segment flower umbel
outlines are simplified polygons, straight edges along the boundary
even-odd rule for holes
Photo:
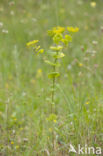
[[[32,47],[33,49],[37,54],[45,52],[44,51],[44,49],[40,49],[40,47],[37,43],[40,41],[38,40],[35,40],[31,41],[26,44],[28,48],[29,47]]]
[[[67,27],[67,30],[70,32],[74,32],[72,33],[77,32],[79,31],[79,28],[78,27],[72,28],[74,27]]]
[[[48,31],[48,35],[51,36],[53,36],[57,34],[62,34],[65,30],[65,28],[64,27],[56,26],[58,27],[53,27],[52,29]]]
[[[77,27],[66,27],[68,28],[57,26],[58,27],[53,27],[52,29],[48,31],[48,35],[52,37],[54,43],[58,45],[58,44],[62,44],[63,42],[64,46],[68,46],[68,43],[71,42],[72,42],[72,35],[71,37],[72,34],[70,32],[74,33],[79,31],[79,28]]]
[[[57,26],[59,27],[54,27],[52,31],[53,31],[54,34],[62,33],[66,30],[65,29],[64,27]]]
[[[31,41],[27,43],[27,47],[33,46],[33,48],[36,44],[37,42],[38,44],[39,40],[35,40]]]

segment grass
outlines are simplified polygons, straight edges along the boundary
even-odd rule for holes
[[[64,0],[54,1],[40,0],[36,1],[28,0],[26,2],[24,0],[20,1],[14,1],[16,4],[8,3],[1,1],[0,4],[0,22],[3,22],[3,27],[0,28],[0,156],[44,156],[48,155],[55,156],[61,155],[62,156],[73,155],[73,153],[68,154],[69,147],[69,143],[72,143],[76,148],[79,143],[82,147],[86,144],[93,147],[101,147],[103,150],[103,116],[102,118],[103,110],[103,75],[102,71],[103,53],[103,30],[101,32],[103,20],[103,10],[102,6],[103,4],[102,0],[98,0],[96,8],[92,8],[89,1],[76,0],[68,1]],[[43,63],[42,57],[37,57],[25,47],[27,42],[34,39],[39,39],[42,46],[46,51],[50,45],[51,41],[48,37],[46,32],[51,28],[58,25],[63,26],[73,25],[71,26],[77,26],[81,29],[74,37],[73,42],[65,52],[67,56],[63,59],[60,71],[61,74],[56,95],[56,112],[58,117],[56,123],[52,124],[46,120],[50,113],[50,104],[48,100],[50,96],[49,87],[51,83],[47,76],[50,69],[48,66]],[[52,149],[52,131],[54,134],[54,149]],[[8,31],[3,33],[3,29]],[[39,69],[41,69],[41,73]]]

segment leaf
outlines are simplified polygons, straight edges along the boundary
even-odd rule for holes
[[[46,119],[49,121],[57,120],[57,115],[55,114],[50,114],[48,118]]]
[[[72,37],[69,35],[65,35],[65,39],[69,41],[70,42],[72,42]]]
[[[53,72],[48,74],[48,78],[53,78],[61,76],[59,75],[61,74],[57,72]]]
[[[64,47],[59,45],[57,46],[51,46],[50,49],[54,51],[58,51],[57,52],[62,50],[63,48]]]
[[[57,34],[55,34],[55,36],[53,38],[54,43],[58,44],[62,39],[63,37],[61,33]]]
[[[65,56],[65,54],[63,53],[59,53],[55,55],[54,54],[54,58],[61,58]]]
[[[54,56],[58,53],[57,52],[53,52],[49,51],[46,53],[52,56]]]
[[[60,64],[58,63],[52,63],[51,61],[47,60],[45,60],[45,64],[46,63],[52,66],[60,66]]]
[[[49,52],[47,53],[55,58],[61,58],[65,56],[65,54],[61,52],[56,53],[58,52]]]

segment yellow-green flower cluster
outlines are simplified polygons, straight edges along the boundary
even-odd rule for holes
[[[74,27],[67,27],[67,29],[69,32],[73,32],[74,33],[79,31],[79,28],[78,27],[72,28]]]
[[[56,26],[58,27],[53,27],[53,29],[48,31],[49,36],[54,36],[56,34],[62,34],[65,30],[65,28],[64,27]]]
[[[45,52],[44,51],[44,49],[41,49],[39,44],[38,46],[38,44],[39,40],[35,40],[31,41],[27,43],[27,47],[32,47],[37,54]]]
[[[63,44],[67,46],[69,42],[72,42],[72,36],[66,34],[62,40],[61,39],[62,43],[65,43]]]
[[[54,69],[57,69],[55,68],[60,66],[59,59],[63,58],[66,55],[63,53],[63,49],[67,46],[68,46],[69,42],[72,42],[72,33],[71,33],[69,32],[73,32],[73,33],[79,31],[79,28],[67,27],[68,28],[57,26],[59,27],[55,27],[48,31],[48,35],[52,37],[53,41],[53,45],[51,46],[50,47],[50,51],[48,52],[49,56],[50,54],[53,59],[54,57],[54,62],[52,62],[49,60],[45,60],[45,64],[46,63],[52,66],[53,66]],[[57,72],[51,72],[53,73],[49,73],[48,76],[50,78],[54,78],[59,76],[61,75]]]
[[[36,44],[37,42],[38,44],[39,40],[34,40],[32,41],[31,41],[27,43],[27,47],[32,47],[30,46],[34,47]]]
[[[74,27],[66,27],[68,28],[57,26],[59,27],[54,27],[53,29],[48,31],[48,35],[52,37],[54,43],[58,45],[59,44],[65,44],[63,45],[67,46],[69,42],[72,42],[72,33],[78,32],[79,30],[79,28],[78,27],[72,28]]]
[[[50,114],[48,118],[46,119],[49,121],[53,121],[55,124],[57,120],[57,115],[55,114]]]

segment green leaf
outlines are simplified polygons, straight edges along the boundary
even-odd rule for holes
[[[63,53],[59,53],[55,55],[54,54],[54,58],[61,58],[65,56],[65,54]]]
[[[54,52],[48,51],[47,54],[53,56],[54,56],[58,53],[56,52]]]
[[[58,44],[62,39],[63,38],[62,34],[58,33],[60,34],[55,34],[55,36],[53,38],[54,43]]]
[[[58,52],[48,52],[48,54],[55,58],[61,58],[65,56],[65,54],[61,52],[56,53]]]
[[[72,37],[69,35],[65,35],[65,39],[70,42],[72,42]]]
[[[55,114],[50,114],[48,118],[46,119],[49,121],[57,120],[57,115]]]
[[[45,60],[45,64],[46,63],[52,66],[60,66],[60,64],[58,63],[52,63],[51,61],[47,60]]]
[[[59,77],[60,75],[61,74],[57,72],[53,72],[48,74],[48,78],[50,78]]]

